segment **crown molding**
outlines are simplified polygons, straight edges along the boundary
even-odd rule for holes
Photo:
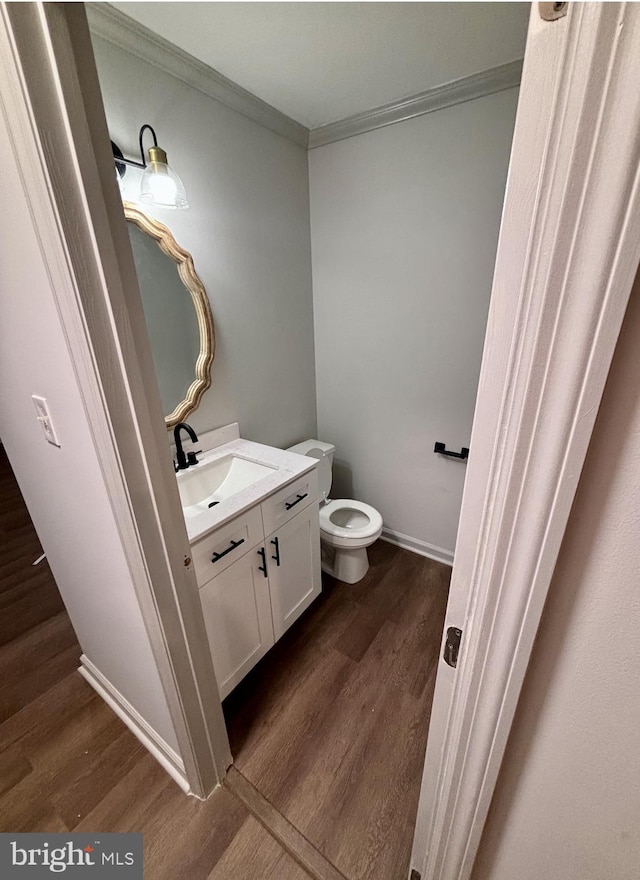
[[[107,3],[87,3],[85,7],[91,33],[121,48],[250,119],[297,144],[306,148],[308,144],[309,130],[202,62],[145,27]]]
[[[91,33],[119,47],[298,145],[311,149],[497,92],[519,86],[522,70],[522,59],[513,61],[433,88],[420,93],[311,130],[287,116],[205,64],[107,3],[87,3],[86,8]]]
[[[451,106],[514,87],[519,86],[523,61],[519,59],[433,88],[407,98],[384,105],[311,130],[309,136],[309,149],[315,148]]]

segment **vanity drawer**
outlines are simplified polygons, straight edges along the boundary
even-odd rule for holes
[[[317,471],[313,470],[287,485],[264,501],[261,506],[265,537],[269,536],[281,526],[312,503],[316,502],[318,497],[318,490]]]
[[[192,545],[192,557],[199,588],[230,565],[263,540],[262,521],[259,507],[257,506],[232,520],[196,543]]]

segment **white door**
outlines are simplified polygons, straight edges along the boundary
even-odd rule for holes
[[[318,504],[313,504],[271,535],[266,541],[268,560],[274,635],[277,640],[321,592],[321,578]]]
[[[225,698],[235,686],[266,653],[274,643],[268,580],[258,548],[249,552],[203,586],[200,593],[205,623],[213,658],[221,699]]]
[[[635,4],[601,3],[569,4],[534,3],[532,7],[518,109],[450,593],[435,690],[411,864],[421,880],[466,880],[470,877],[528,663],[640,255],[640,187],[635,133],[640,125],[639,60],[640,8]],[[448,628],[462,630],[461,648],[455,667],[444,660]]]

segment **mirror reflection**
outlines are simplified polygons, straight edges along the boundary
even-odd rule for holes
[[[171,427],[189,415],[197,406],[202,395],[210,383],[210,370],[213,357],[213,323],[207,296],[203,286],[195,272],[191,255],[179,246],[168,229],[131,205],[125,207],[129,236],[133,252],[155,369],[167,426]]]

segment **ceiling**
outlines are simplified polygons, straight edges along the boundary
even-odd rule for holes
[[[521,2],[475,3],[399,2],[125,2],[112,5],[306,127],[313,128],[354,115],[523,56],[530,3]]]

